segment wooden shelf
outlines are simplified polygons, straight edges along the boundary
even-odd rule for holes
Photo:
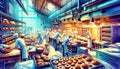
[[[11,20],[12,21],[13,21],[25,24],[25,23],[12,17],[11,16],[4,13],[0,11],[0,15]]]

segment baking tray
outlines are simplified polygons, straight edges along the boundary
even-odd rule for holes
[[[104,65],[99,62],[99,65],[94,65],[91,67],[86,68],[88,69],[106,69]],[[57,69],[57,65],[56,65],[52,62],[55,60],[50,60],[50,64],[52,68],[53,69]],[[56,60],[58,60],[57,58]],[[65,67],[64,69],[66,69]],[[83,69],[82,67],[81,69]]]
[[[42,66],[38,66],[37,64],[37,60],[36,62],[35,57],[36,55],[33,56],[33,57],[36,68],[37,69],[46,68],[44,67],[49,67],[50,66],[50,62],[47,64]],[[39,54],[39,56],[40,56],[40,55]]]

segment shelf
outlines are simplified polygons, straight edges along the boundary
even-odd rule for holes
[[[11,16],[0,11],[0,15],[11,20],[12,21],[13,21],[25,24],[25,23],[12,17]]]
[[[11,38],[11,39],[1,42],[3,43],[11,41],[9,40],[14,40],[16,38]]]
[[[92,10],[80,13],[79,16],[86,14],[90,14],[89,13],[101,10],[114,6],[118,6],[119,5],[119,1],[117,4],[114,4],[107,6],[101,8],[97,8],[94,10]]]

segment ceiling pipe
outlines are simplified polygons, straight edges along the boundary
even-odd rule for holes
[[[77,5],[78,0],[73,0],[71,1],[62,8],[57,11],[48,17],[48,18],[52,20],[53,19],[64,13],[72,8],[76,7]]]
[[[21,8],[22,8],[24,12],[28,15],[28,14],[24,6],[21,1],[22,0],[16,0],[16,1]]]

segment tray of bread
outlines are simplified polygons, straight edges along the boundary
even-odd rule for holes
[[[44,67],[50,66],[50,62],[49,64],[50,58],[48,56],[44,55],[35,55],[34,57],[34,61],[37,69]]]
[[[55,60],[51,60],[50,63],[53,69],[105,69],[104,65],[102,64],[98,61],[94,59],[93,59],[90,57],[84,54],[80,54],[82,55],[78,55],[73,57],[61,58]]]

